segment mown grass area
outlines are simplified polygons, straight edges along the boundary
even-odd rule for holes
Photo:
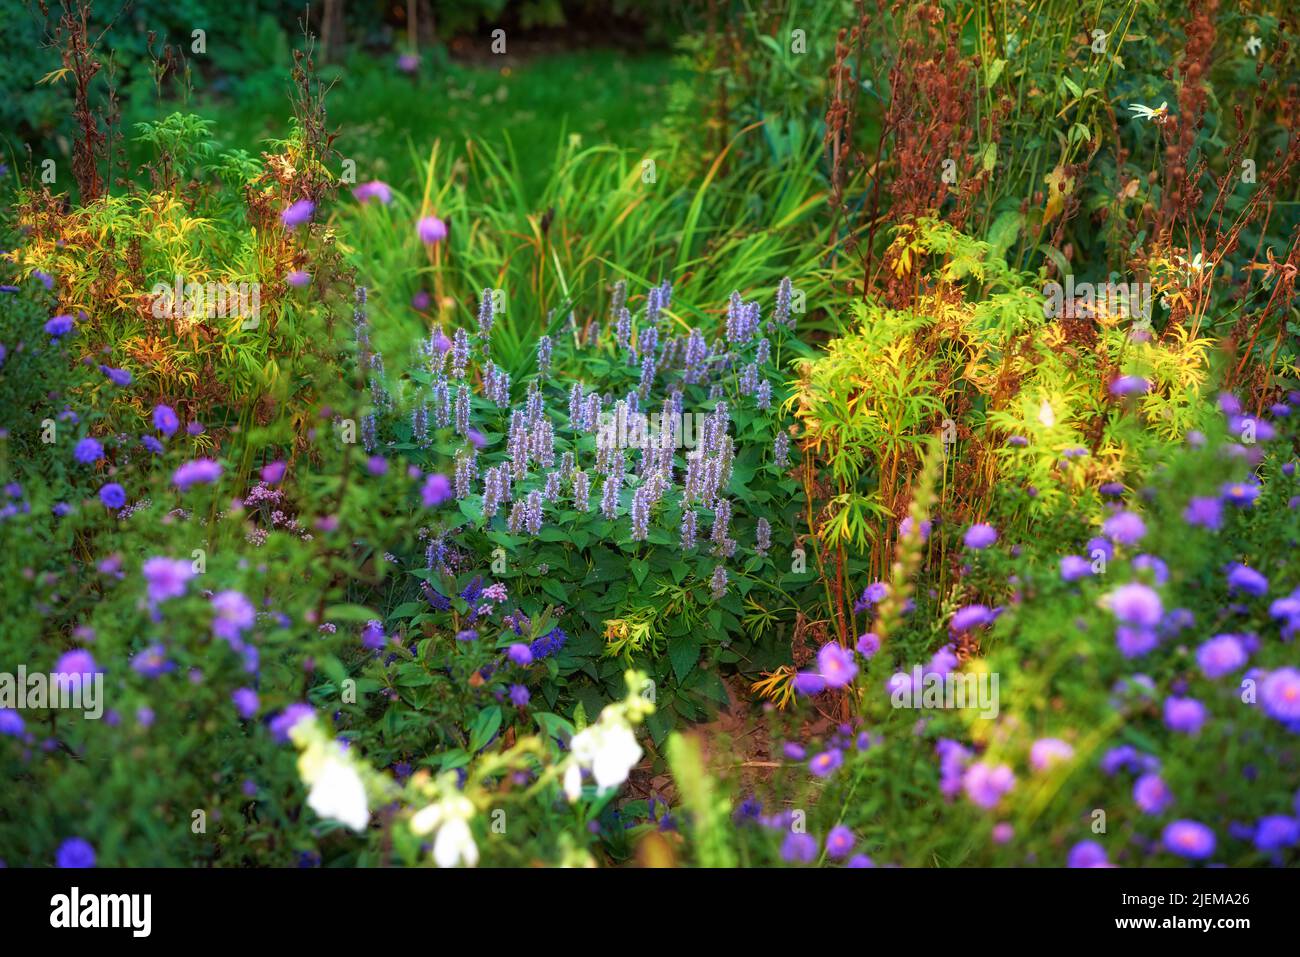
[[[335,149],[356,163],[357,182],[381,178],[400,188],[419,184],[419,164],[427,159],[427,144],[438,138],[456,155],[464,155],[465,142],[471,138],[501,148],[508,140],[519,157],[524,189],[531,195],[545,180],[558,143],[567,134],[590,144],[606,142],[629,148],[644,141],[662,111],[674,70],[670,53],[652,50],[631,55],[619,49],[597,49],[501,58],[503,63],[455,61],[430,55],[415,75],[401,72],[394,59],[355,53],[340,65],[321,65],[321,80],[331,85],[328,123],[339,131]],[[288,83],[285,69],[241,82],[237,94],[203,93],[190,102],[134,100],[124,117],[128,135],[133,135],[136,122],[156,120],[180,109],[213,120],[213,138],[219,146],[249,148],[286,137],[289,128]],[[149,157],[146,148],[133,143],[129,156],[135,164]]]

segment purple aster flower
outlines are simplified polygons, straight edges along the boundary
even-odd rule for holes
[[[1094,537],[1088,541],[1086,548],[1089,557],[1095,560],[1100,557],[1104,557],[1108,561],[1112,560],[1115,555],[1114,547],[1108,539],[1101,537]]]
[[[968,767],[963,778],[962,786],[969,800],[978,806],[987,809],[995,807],[1001,799],[1015,785],[1015,778],[1009,766],[1005,764],[994,766],[984,762],[975,762]]]
[[[1160,622],[1163,611],[1161,600],[1156,592],[1150,587],[1140,583],[1130,583],[1117,588],[1107,595],[1111,613],[1123,623],[1152,628]]]
[[[795,761],[802,761],[807,757],[805,748],[797,742],[786,742],[783,746],[783,754],[788,760]]]
[[[1227,574],[1227,582],[1230,593],[1244,592],[1250,595],[1258,597],[1266,594],[1269,586],[1267,578],[1256,570],[1235,562],[1229,566]]]
[[[843,761],[842,752],[836,748],[831,748],[813,757],[809,763],[809,770],[818,777],[825,777],[841,766]]]
[[[989,624],[996,617],[994,612],[982,604],[973,604],[962,607],[954,614],[950,623],[950,632],[955,635],[961,634]]]
[[[1139,626],[1120,625],[1116,631],[1116,644],[1124,657],[1130,659],[1142,656],[1148,653],[1158,645],[1159,639],[1157,633],[1151,628]]]
[[[1146,533],[1145,525],[1140,516],[1135,513],[1127,511],[1120,511],[1109,517],[1103,524],[1103,532],[1109,539],[1117,544],[1128,546],[1136,544]]]
[[[302,288],[310,284],[311,280],[311,276],[307,271],[296,269],[289,272],[286,277],[286,281],[288,285],[294,288]]]
[[[1229,432],[1248,444],[1258,441],[1265,442],[1270,441],[1276,437],[1276,430],[1271,423],[1251,416],[1243,416],[1239,415],[1231,418],[1229,422]]]
[[[1213,854],[1216,844],[1214,832],[1206,826],[1198,822],[1184,819],[1172,822],[1163,830],[1163,845],[1172,853],[1191,860],[1202,860]]]
[[[507,656],[512,663],[521,666],[526,666],[532,663],[533,656],[527,644],[519,643],[512,643],[507,650]]]
[[[286,468],[286,463],[282,461],[274,461],[264,466],[260,471],[260,477],[263,482],[270,485],[276,484],[283,478]]]
[[[1133,375],[1126,375],[1112,381],[1109,388],[1112,395],[1117,396],[1124,396],[1145,394],[1150,388],[1150,383],[1144,377]]]
[[[381,476],[387,472],[388,466],[386,459],[379,455],[374,455],[367,460],[366,467],[368,472],[374,476]]]
[[[523,708],[530,702],[530,692],[525,686],[518,684],[513,684],[509,686],[509,697],[516,708]]]
[[[1172,805],[1174,799],[1172,794],[1160,776],[1155,773],[1147,773],[1138,778],[1134,785],[1133,792],[1133,800],[1142,812],[1149,815],[1160,815]]]
[[[866,587],[854,607],[855,613],[860,613],[868,607],[877,604],[887,596],[889,590],[888,585],[883,582],[874,582]]]
[[[361,637],[363,647],[370,650],[380,650],[385,646],[386,638],[382,624],[379,620],[371,619],[363,626]]]
[[[300,720],[311,717],[314,713],[314,709],[306,703],[294,703],[287,707],[269,721],[269,729],[274,740],[280,743],[288,743],[291,730]]]
[[[816,859],[818,852],[818,843],[811,835],[804,833],[788,832],[784,840],[780,852],[783,860],[790,863],[810,863]]]
[[[255,690],[245,687],[241,687],[232,692],[232,700],[241,719],[249,720],[255,717],[260,707],[259,698]]]
[[[143,650],[132,658],[131,665],[136,672],[148,678],[156,678],[167,672],[174,670],[175,664],[166,658],[166,649],[160,644],[154,644]]]
[[[1271,815],[1259,819],[1253,835],[1254,843],[1259,850],[1267,852],[1280,850],[1295,846],[1300,840],[1300,822],[1291,817],[1279,815]]]
[[[1261,702],[1266,713],[1277,720],[1287,723],[1300,721],[1300,671],[1290,667],[1283,667],[1269,673],[1260,686],[1260,694]]]
[[[1075,555],[1068,555],[1061,559],[1059,565],[1060,576],[1064,582],[1071,582],[1092,575],[1092,566],[1085,558]]]
[[[96,854],[92,844],[77,836],[64,840],[56,852],[56,867],[61,868],[82,869],[96,867]]]
[[[952,644],[947,644],[939,649],[934,653],[924,669],[925,674],[935,674],[946,675],[958,668],[959,662]]]
[[[900,539],[905,539],[911,537],[915,524],[911,516],[907,515],[899,524],[898,529],[898,535]],[[922,543],[927,542],[931,531],[932,523],[928,520],[922,520],[919,525],[919,536]]]
[[[52,670],[53,675],[67,675],[66,685],[73,690],[80,688],[84,680],[94,674],[101,673],[102,669],[98,666],[90,652],[83,649],[75,649],[65,653],[60,657]]]
[[[175,560],[164,557],[153,557],[143,563],[142,572],[148,583],[147,592],[150,602],[155,603],[183,595],[185,591],[187,583],[195,574],[190,563],[182,560]]]
[[[1171,695],[1166,699],[1164,709],[1164,723],[1171,730],[1192,735],[1197,734],[1207,719],[1207,712],[1203,704],[1192,698]]]
[[[966,532],[963,540],[966,548],[974,550],[980,550],[988,547],[997,541],[998,535],[993,526],[985,523],[979,523],[971,526]]]
[[[222,466],[214,460],[206,458],[200,458],[185,463],[176,469],[171,479],[172,483],[182,491],[187,491],[193,484],[208,483],[213,483],[219,478],[222,472]]]
[[[74,459],[79,463],[84,465],[96,463],[104,457],[103,445],[94,438],[87,437],[80,440],[74,448]]]
[[[141,443],[151,454],[163,454],[164,448],[161,442],[152,435],[145,435],[141,437]]]
[[[1157,556],[1144,554],[1135,557],[1132,564],[1134,569],[1140,571],[1149,571],[1152,579],[1156,585],[1164,585],[1168,579],[1168,565]]]
[[[25,723],[19,713],[11,708],[0,708],[0,735],[17,737],[23,735]]]
[[[434,216],[427,216],[420,219],[417,224],[417,234],[421,242],[427,245],[433,245],[446,239],[448,232],[446,224],[440,219]]]
[[[225,590],[213,596],[211,602],[213,613],[212,629],[215,635],[229,642],[239,639],[242,633],[252,627],[256,618],[254,606],[243,594],[235,590]]]
[[[1100,844],[1091,840],[1085,840],[1077,843],[1071,848],[1067,858],[1067,867],[1079,869],[1104,868],[1110,865],[1105,851]]]
[[[1037,739],[1031,747],[1030,756],[1030,766],[1037,771],[1045,771],[1058,763],[1069,761],[1074,755],[1074,748],[1065,741],[1054,738]]]
[[[1244,666],[1247,660],[1247,653],[1240,639],[1236,635],[1223,634],[1215,636],[1201,645],[1197,652],[1197,661],[1206,678],[1215,679],[1222,677]]]
[[[1124,769],[1132,770],[1137,766],[1138,752],[1132,745],[1121,745],[1107,751],[1104,755],[1100,764],[1101,769],[1106,775],[1111,776]]]
[[[98,493],[101,501],[105,507],[115,511],[121,509],[126,503],[126,492],[119,483],[108,483],[103,486]]]
[[[315,204],[308,199],[302,199],[293,203],[281,213],[281,221],[286,228],[292,230],[310,221],[315,209]]]
[[[44,325],[45,332],[56,338],[60,338],[73,330],[74,326],[74,319],[69,315],[58,315],[47,321]]]
[[[166,437],[170,437],[179,427],[179,420],[175,412],[168,406],[159,404],[154,410],[152,418],[155,429]]]
[[[1251,482],[1242,482],[1240,483],[1228,483],[1223,486],[1221,492],[1224,500],[1238,507],[1250,507],[1258,497],[1260,490],[1259,486]]]
[[[798,672],[791,683],[796,694],[810,696],[822,693],[826,688],[826,681],[821,675],[809,672]]]
[[[939,739],[934,748],[939,757],[941,775],[940,790],[945,799],[951,799],[961,790],[964,774],[972,756],[971,751],[955,741],[948,739]]]
[[[855,844],[855,838],[852,831],[846,825],[838,824],[831,829],[827,836],[825,844],[827,856],[833,859],[841,859],[849,855]]]
[[[352,191],[354,198],[361,203],[366,203],[373,199],[385,205],[389,204],[392,199],[392,192],[389,185],[379,180],[374,180],[357,185]]]
[[[853,679],[857,672],[857,667],[851,651],[842,647],[836,642],[832,641],[822,647],[818,655],[818,666],[827,686],[833,688],[841,688],[847,686]]]
[[[867,632],[858,637],[855,648],[865,659],[870,659],[878,652],[881,645],[881,640],[877,634],[871,632]]]
[[[845,866],[848,868],[874,868],[875,864],[869,856],[864,854],[859,854],[852,857]]]
[[[474,629],[465,629],[457,632],[455,636],[456,640],[464,642],[471,642],[476,641],[479,637],[478,631]]]
[[[453,495],[452,485],[450,480],[447,476],[440,473],[435,473],[428,475],[421,489],[422,505],[427,508],[433,508],[450,500]]]

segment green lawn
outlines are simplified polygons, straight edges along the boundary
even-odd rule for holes
[[[357,163],[357,180],[382,179],[400,187],[414,180],[416,156],[426,157],[435,138],[462,152],[466,138],[479,138],[499,146],[508,137],[527,172],[527,187],[534,188],[545,178],[545,166],[562,134],[580,134],[586,143],[637,144],[662,113],[672,72],[670,53],[631,56],[618,50],[597,50],[543,56],[501,67],[426,62],[419,77],[400,73],[392,60],[353,55],[344,66],[321,66],[321,77],[334,83],[327,100],[331,124],[338,130],[337,150]],[[127,126],[183,108],[215,121],[214,132],[223,146],[255,149],[263,140],[285,135],[289,113],[287,82],[282,76],[245,82],[235,96],[200,95],[192,106],[129,103],[126,112]]]

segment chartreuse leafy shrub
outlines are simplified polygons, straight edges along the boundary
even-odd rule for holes
[[[872,299],[852,303],[850,331],[828,342],[822,355],[799,359],[789,408],[803,426],[802,444],[820,468],[809,495],[819,500],[818,537],[827,549],[872,555],[868,573],[880,576],[908,501],[920,443],[938,433],[948,454],[942,476],[946,518],[983,515],[991,488],[1002,481],[1033,492],[1024,502],[1024,509],[1039,516],[1067,501],[1094,495],[1097,486],[1148,469],[1172,440],[1200,424],[1205,408],[1196,400],[1209,375],[1209,342],[1176,325],[1159,335],[1131,318],[1104,315],[1087,321],[1046,318],[1041,281],[1009,268],[989,243],[964,236],[943,223],[927,220],[898,232],[899,270],[917,286],[914,304],[892,309]]]
[[[323,168],[324,153],[305,123],[258,160],[241,150],[218,152],[210,139],[210,122],[189,114],[173,114],[157,122],[140,124],[136,137],[151,150],[150,189],[133,186],[69,209],[46,191],[26,190],[19,198],[19,222],[28,236],[14,256],[22,275],[44,274],[55,277],[61,310],[75,321],[74,346],[89,360],[128,371],[137,383],[134,393],[102,408],[110,428],[137,429],[154,402],[163,401],[214,426],[248,426],[285,418],[301,422],[317,391],[313,371],[322,360],[312,349],[342,268],[330,231],[311,222],[313,208],[327,196],[334,179]]]

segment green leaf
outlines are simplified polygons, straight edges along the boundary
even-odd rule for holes
[[[476,753],[488,744],[501,726],[503,718],[500,706],[494,704],[483,708],[479,713],[471,730],[469,749],[472,753]]]
[[[675,675],[680,683],[693,669],[699,657],[700,651],[700,643],[690,634],[681,636],[670,639],[668,646],[668,653]]]

